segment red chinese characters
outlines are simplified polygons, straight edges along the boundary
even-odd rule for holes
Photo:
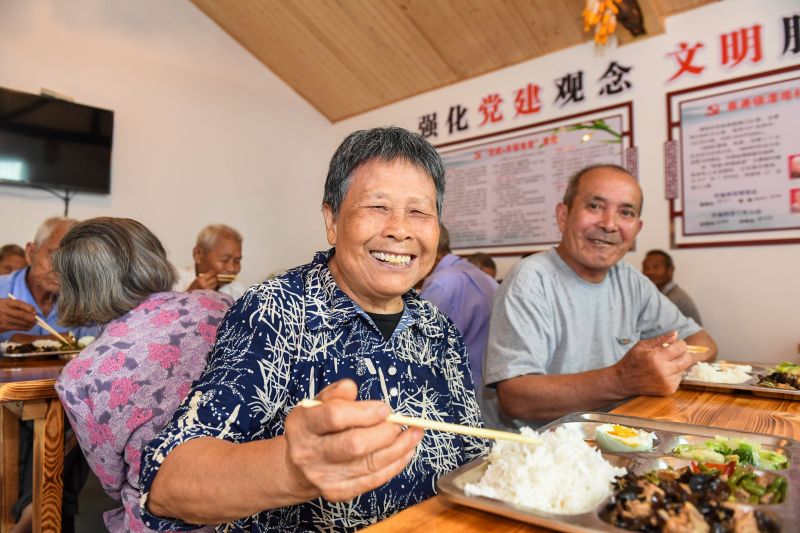
[[[761,44],[761,25],[757,24],[749,28],[741,28],[740,30],[721,35],[721,61],[722,65],[731,68],[737,66],[749,56],[752,63],[759,63],[763,58]]]
[[[539,95],[540,87],[536,84],[528,83],[525,87],[521,88],[516,91],[514,100],[516,112],[516,116],[537,113],[541,110],[541,103]]]
[[[483,116],[483,121],[478,125],[482,126],[488,123],[500,122],[503,118],[502,112],[498,108],[503,101],[498,93],[494,93],[488,95],[482,99],[479,109]]]
[[[703,43],[698,42],[690,48],[687,42],[679,42],[679,51],[669,53],[668,56],[674,56],[679,64],[679,69],[670,77],[668,81],[673,81],[685,73],[698,75],[707,67],[693,64],[695,56],[699,49],[704,47]]]
[[[800,87],[794,87],[796,88],[786,89],[748,97],[733,99],[723,103],[715,103],[707,105],[705,116],[712,116],[717,115],[723,112],[734,112],[776,103],[791,100],[800,99]]]

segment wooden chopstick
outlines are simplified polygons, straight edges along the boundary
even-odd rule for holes
[[[386,420],[400,425],[411,426],[477,437],[494,440],[502,440],[532,444],[537,444],[542,442],[538,439],[524,436],[523,434],[467,426],[396,414],[389,414]],[[322,402],[317,400],[305,399],[297,404],[306,408],[321,405]]]
[[[705,346],[687,345],[687,351],[691,353],[705,353],[709,352],[709,348]]]
[[[705,346],[687,345],[687,352],[692,353],[705,353],[709,352],[709,348]],[[669,346],[669,343],[663,343],[661,347],[666,348]]]
[[[53,335],[58,339],[64,344],[68,346],[72,346],[72,343],[70,342],[41,318],[40,318],[38,314],[35,317],[38,325]],[[8,295],[11,300],[19,301],[13,294],[9,293]]]

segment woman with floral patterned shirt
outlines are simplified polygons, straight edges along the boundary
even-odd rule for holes
[[[431,269],[437,249],[445,170],[437,153],[422,137],[397,127],[355,132],[344,141],[332,159],[322,206],[331,251],[317,254],[314,260],[248,290],[233,306],[222,324],[207,368],[169,424],[143,453],[140,479],[143,520],[151,528],[161,530],[187,529],[198,523],[223,523],[217,531],[354,531],[434,495],[436,479],[485,452],[485,442],[475,438],[399,426],[385,420],[390,411],[476,427],[481,424],[465,347],[456,326],[430,303],[419,298],[411,287]],[[323,404],[313,407],[295,407],[302,399],[317,397]]]
[[[97,218],[80,223],[66,234],[54,259],[54,267],[61,280],[59,318],[64,324],[90,322],[106,324],[100,336],[67,365],[56,383],[56,389],[87,460],[108,494],[122,501],[122,507],[104,513],[105,526],[113,533],[150,531],[141,521],[138,504],[139,494],[138,480],[142,448],[164,427],[203,369],[219,323],[231,303],[230,298],[215,291],[169,292],[176,276],[159,241],[141,224],[130,219]]]

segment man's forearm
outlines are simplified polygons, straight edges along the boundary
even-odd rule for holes
[[[528,375],[510,379],[498,384],[497,390],[500,406],[506,416],[527,420],[547,420],[556,418],[575,411],[596,409],[632,395],[619,385],[619,380],[615,366],[576,374],[554,375]]]
[[[192,524],[215,524],[253,515],[266,509],[275,508],[307,501],[317,496],[309,487],[300,482],[297,473],[292,471],[288,464],[284,437],[238,444],[209,437],[189,441],[176,447],[165,459],[151,487],[147,504],[149,511],[156,516],[180,519]]]
[[[651,339],[642,340],[629,350],[621,360],[609,367],[575,374],[557,375],[530,375],[513,378],[498,384],[498,397],[501,408],[508,417],[532,420],[543,420],[555,418],[574,411],[598,408],[635,395],[647,395],[664,396],[674,393],[678,386],[683,372],[697,360],[712,360],[716,355],[716,344],[706,332],[700,331],[684,339],[686,343],[709,347],[709,351],[702,354],[688,354],[683,342],[677,343],[677,334],[673,332]]]

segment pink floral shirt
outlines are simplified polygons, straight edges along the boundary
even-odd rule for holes
[[[218,326],[232,302],[229,297],[215,291],[157,293],[152,295],[129,313],[107,325],[99,337],[66,366],[56,384],[56,389],[85,456],[106,491],[112,498],[121,499],[123,507],[105,512],[104,519],[110,532],[149,532],[141,520],[139,510],[139,476],[141,451],[164,427],[205,367],[207,355],[213,344]]]

